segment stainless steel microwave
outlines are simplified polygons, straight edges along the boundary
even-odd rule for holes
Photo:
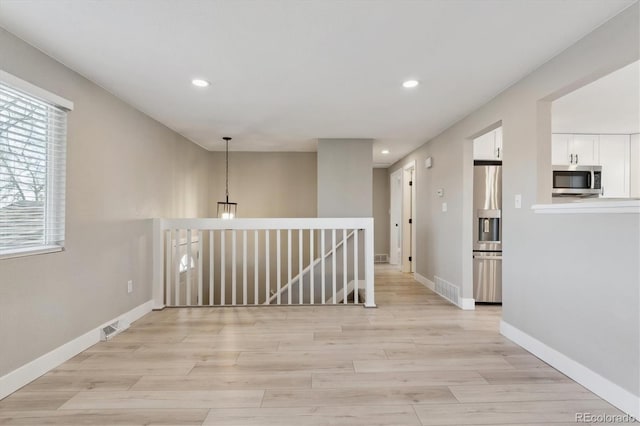
[[[601,195],[602,185],[602,166],[553,165],[553,188],[552,192],[553,196],[571,196],[594,197]]]

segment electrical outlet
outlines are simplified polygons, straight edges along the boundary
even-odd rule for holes
[[[127,289],[128,293],[132,293],[133,291],[133,281],[131,280],[130,279],[127,283]]]

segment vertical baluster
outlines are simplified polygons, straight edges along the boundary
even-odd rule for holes
[[[192,253],[191,249],[192,243],[192,233],[191,229],[187,229],[186,264],[186,284],[185,282],[186,290],[186,305],[189,306],[192,304],[191,297],[191,267]]]
[[[247,305],[248,301],[247,294],[247,231],[243,229],[243,305]]]
[[[348,276],[348,269],[347,260],[348,250],[347,229],[343,229],[343,304],[347,304],[347,298]]]
[[[259,250],[258,246],[259,242],[259,231],[255,229],[254,234],[254,299],[253,304],[255,305],[259,304],[258,283],[259,285]]]
[[[363,257],[364,261],[365,297],[365,307],[375,307],[375,291],[374,287],[375,285],[374,254],[373,219],[370,219],[364,230],[364,238],[363,236],[364,250]]]
[[[215,274],[214,276],[215,271],[214,262],[214,230],[210,230],[209,233],[209,293],[209,305],[212,306],[214,305],[214,280]]]
[[[269,305],[271,296],[270,293],[270,241],[269,243],[270,230],[266,229],[265,232],[265,303]]]
[[[180,292],[181,288],[180,281],[180,264],[181,258],[179,249],[180,243],[180,230],[176,228],[175,232],[174,253],[174,260],[173,264],[175,265],[174,274],[174,290],[175,294],[174,301],[174,306],[180,306]]]
[[[276,297],[278,306],[281,304],[281,247],[281,230],[277,228],[276,233],[276,252],[277,262],[276,266],[277,280],[277,290]]]
[[[314,232],[316,232],[312,229],[310,229],[310,243],[309,248],[310,256],[309,254],[310,264],[310,304],[314,305],[315,299],[314,274]]]
[[[165,244],[165,302],[166,306],[171,306],[171,283],[172,275],[171,277],[172,256],[172,243],[171,245],[172,237],[172,232],[169,228],[165,234],[166,239]]]
[[[198,296],[197,304],[202,307],[203,303],[203,264],[202,260],[203,244],[203,231],[199,229],[198,234],[198,251],[197,255],[198,273],[198,293],[197,298]]]
[[[355,228],[354,233],[354,267],[353,265],[354,271],[354,304],[358,304],[358,284],[359,286],[358,267],[359,262],[358,255],[358,234],[359,230]]]
[[[337,284],[337,277],[336,279],[337,274],[336,267],[337,263],[336,256],[337,258],[336,241],[336,229],[332,229],[332,252],[331,250],[332,256],[332,303],[336,305],[336,300],[337,294],[336,290]]]
[[[231,260],[232,282],[232,296],[231,294],[232,301],[232,305],[235,306],[237,300],[236,289],[237,291],[236,283],[237,276],[236,265],[236,231],[235,229],[231,231],[232,235],[232,251],[231,255],[232,259]]]
[[[325,245],[326,229],[320,230],[321,254],[320,252],[321,260],[321,303],[324,304],[326,303],[326,285],[325,287],[326,282],[325,253]]]
[[[304,230],[299,228],[299,286],[299,304],[303,304],[303,234]]]
[[[292,287],[291,283],[292,277],[292,252],[291,241],[292,243],[291,235],[292,231],[288,228],[287,233],[288,242],[287,249],[288,256],[287,257],[287,269],[288,273],[287,278],[287,284],[288,304],[291,305],[292,303],[292,290],[291,292]]]
[[[226,261],[225,257],[226,253],[225,241],[226,231],[223,229],[220,233],[220,264],[221,286],[221,291],[220,289],[221,297],[221,304],[223,307],[226,303],[225,297],[226,295]]]

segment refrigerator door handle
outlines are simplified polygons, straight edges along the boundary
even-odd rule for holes
[[[497,256],[481,255],[475,255],[474,253],[473,257],[474,259],[483,260],[502,260],[502,255]]]

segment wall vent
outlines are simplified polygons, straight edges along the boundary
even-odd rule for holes
[[[389,258],[388,254],[375,254],[374,257],[374,263],[387,263],[389,262]]]
[[[116,321],[101,328],[99,333],[101,334],[100,339],[102,341],[107,341],[109,340],[129,327],[119,320]]]
[[[435,292],[452,303],[456,305],[460,306],[459,288],[453,284],[437,276],[434,276],[435,284]]]

